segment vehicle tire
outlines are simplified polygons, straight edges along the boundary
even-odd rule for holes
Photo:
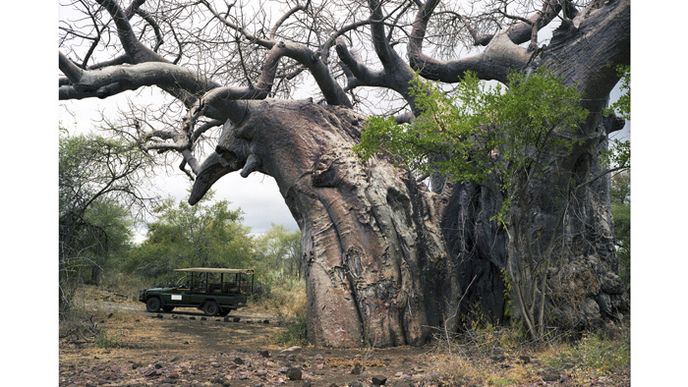
[[[174,310],[174,306],[163,306],[162,309],[163,311],[168,313],[173,311]]]
[[[211,316],[218,314],[220,310],[218,304],[214,301],[208,301],[203,304],[203,311],[206,315]]]
[[[224,317],[228,315],[232,310],[231,308],[221,308],[219,315],[219,316]]]
[[[150,297],[146,302],[146,310],[149,312],[157,312],[160,310],[161,306],[161,302],[159,298],[157,297]]]

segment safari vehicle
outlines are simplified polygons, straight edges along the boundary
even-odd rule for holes
[[[254,270],[248,269],[212,268],[197,267],[193,268],[174,269],[177,272],[185,273],[177,282],[176,286],[152,288],[142,290],[139,295],[139,301],[145,302],[147,312],[170,312],[176,307],[195,307],[203,311],[208,316],[225,316],[233,310],[246,305],[247,295],[253,292],[254,280]]]

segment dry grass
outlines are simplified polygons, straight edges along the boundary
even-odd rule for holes
[[[305,284],[301,281],[294,280],[292,281],[286,281],[278,286],[274,286],[271,290],[270,295],[258,300],[254,304],[254,310],[262,310],[278,317],[278,319],[285,321],[292,321],[300,319],[304,317],[306,313],[306,297]]]
[[[440,339],[436,343],[433,351],[428,355],[434,367],[430,370],[440,376],[438,382],[450,385],[487,385],[491,386],[520,385],[531,385],[543,382],[543,376],[547,374],[559,375],[569,380],[567,385],[627,385],[630,375],[630,331],[624,327],[611,334],[589,334],[574,342],[558,339],[545,344],[528,343],[517,330],[509,328],[498,328],[488,325],[480,328],[475,327],[448,341]]]
[[[574,343],[555,343],[548,346],[539,353],[539,357],[546,366],[559,371],[569,371],[575,383],[581,385],[590,384],[592,380],[613,376],[630,376],[630,331],[624,328],[612,336],[591,333],[585,335],[578,341]]]
[[[132,300],[136,300],[139,291],[143,289],[151,287],[152,283],[132,274],[117,272],[112,273],[108,273],[104,275],[101,287],[113,294]]]

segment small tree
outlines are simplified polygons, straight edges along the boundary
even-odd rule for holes
[[[262,235],[258,236],[254,241],[255,247],[255,262],[258,273],[259,282],[270,291],[274,285],[279,284],[292,283],[296,283],[302,279],[304,269],[303,265],[301,243],[301,233],[297,231],[293,232],[288,231],[284,226],[278,225],[273,225],[269,230]]]
[[[135,145],[120,140],[94,135],[69,136],[64,130],[59,145],[59,274],[60,278],[59,303],[61,316],[69,308],[76,285],[82,281],[84,270],[90,272],[88,279],[97,283],[105,260],[115,251],[127,243],[131,235],[129,229],[130,223],[129,210],[142,209],[153,199],[144,194],[146,174],[153,166],[150,158]]]
[[[253,254],[253,243],[249,233],[249,228],[241,224],[241,210],[231,210],[227,201],[220,201],[211,204],[207,199],[195,206],[191,206],[184,202],[175,203],[171,198],[153,210],[158,218],[148,224],[148,231],[146,239],[141,245],[133,249],[125,265],[125,270],[141,274],[145,278],[161,282],[174,280],[173,268],[197,266],[214,267],[243,267],[251,265]]]
[[[86,212],[84,216],[84,222],[89,226],[82,229],[83,235],[80,243],[86,247],[85,253],[89,255],[84,265],[88,272],[78,276],[86,282],[96,285],[100,285],[104,269],[111,265],[114,257],[121,257],[125,255],[130,247],[133,236],[133,226],[134,221],[128,209],[114,201],[106,199],[94,202]]]
[[[587,112],[580,105],[580,94],[575,88],[566,86],[544,69],[527,76],[517,73],[510,74],[507,89],[486,87],[474,74],[468,73],[452,93],[446,94],[435,86],[415,78],[410,89],[421,112],[412,123],[397,125],[393,119],[371,118],[364,130],[361,143],[355,147],[365,160],[378,152],[386,153],[398,161],[426,175],[436,171],[446,174],[459,183],[498,184],[503,196],[501,207],[492,220],[508,230],[515,226],[509,223],[513,202],[520,209],[528,207],[526,192],[532,189],[531,181],[539,181],[557,167],[545,163],[542,155],[570,150],[577,142],[575,134],[564,132],[560,128],[575,128],[586,118]],[[533,338],[540,339],[545,335],[545,311],[548,288],[548,271],[554,244],[562,242],[555,237],[542,244],[521,243],[518,238],[511,238],[512,247],[507,267],[514,294],[516,312]],[[560,192],[559,202],[569,200],[568,192]],[[439,162],[434,154],[446,155]],[[573,177],[568,189],[576,185]]]
[[[612,213],[614,224],[615,238],[619,263],[619,273],[627,287],[630,286],[630,259],[631,245],[630,241],[631,221],[630,211],[631,209],[630,174],[627,170],[614,175],[611,184],[611,191]]]

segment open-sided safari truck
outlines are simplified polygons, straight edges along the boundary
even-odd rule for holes
[[[161,311],[170,312],[176,307],[195,307],[202,310],[206,315],[212,316],[216,315],[225,316],[233,310],[246,305],[247,295],[253,292],[254,280],[254,270],[248,269],[211,268],[197,267],[191,268],[176,269],[175,271],[185,273],[178,281],[176,286],[170,287],[161,287],[142,290],[139,295],[139,300],[145,303],[148,312],[156,312]]]

